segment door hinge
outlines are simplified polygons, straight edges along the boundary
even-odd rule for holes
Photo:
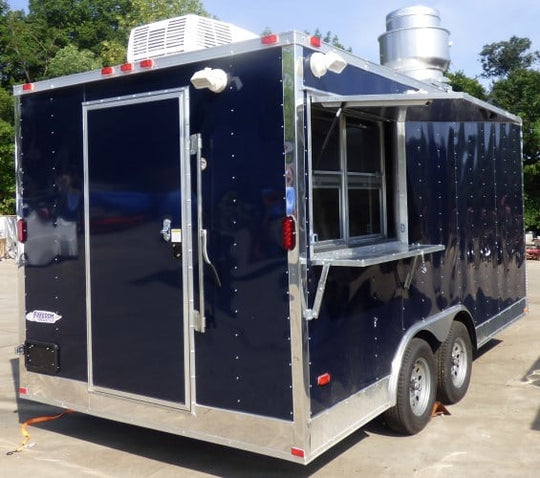
[[[190,136],[190,154],[193,155],[197,154],[202,148],[202,144],[201,135],[199,134],[194,134]]]
[[[17,346],[16,346],[14,350],[16,355],[24,355],[25,353],[25,344],[21,344]]]
[[[195,331],[202,333],[205,333],[206,325],[206,317],[197,310],[194,310],[193,313],[194,323],[194,327]]]

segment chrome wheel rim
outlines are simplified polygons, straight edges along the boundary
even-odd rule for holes
[[[412,371],[410,381],[410,406],[412,411],[416,416],[420,416],[424,414],[429,403],[431,393],[431,382],[430,369],[427,361],[423,358],[418,358],[415,362]]]
[[[468,360],[467,351],[464,340],[459,336],[455,341],[452,348],[450,374],[452,383],[456,388],[460,388],[463,384],[467,375]]]

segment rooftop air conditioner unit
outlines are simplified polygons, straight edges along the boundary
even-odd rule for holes
[[[136,27],[131,31],[128,46],[127,58],[129,62],[158,57],[179,53],[193,51],[244,40],[257,38],[258,35],[231,24],[200,16],[190,14]]]

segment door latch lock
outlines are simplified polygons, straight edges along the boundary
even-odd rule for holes
[[[180,243],[175,243],[172,243],[172,247],[173,257],[175,259],[181,260],[182,258],[182,244]]]

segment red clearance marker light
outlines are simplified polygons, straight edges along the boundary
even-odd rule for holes
[[[19,387],[19,394],[22,395],[27,395],[28,393],[28,389],[25,387]]]
[[[19,219],[17,223],[17,229],[18,241],[22,243],[26,242],[27,238],[27,223],[25,219]]]
[[[22,89],[24,91],[33,91],[34,87],[34,84],[32,83],[25,83],[27,84],[23,84]]]
[[[330,383],[331,379],[331,375],[329,373],[325,373],[317,377],[317,382],[318,386],[324,386]]]
[[[276,34],[271,34],[269,35],[263,36],[261,39],[262,44],[267,44],[265,45],[277,43],[278,41],[278,35]]]
[[[114,68],[110,66],[109,67],[105,67],[101,69],[101,74],[105,76],[108,75],[112,75],[114,72]]]
[[[283,219],[282,224],[282,245],[284,249],[289,251],[294,249],[296,243],[296,239],[295,222],[293,216],[288,216]]]
[[[315,36],[311,36],[310,39],[310,45],[317,48],[321,46],[321,41],[320,37]]]
[[[295,456],[303,458],[305,457],[305,451],[302,449],[294,447],[292,447],[291,449],[291,453],[294,457]]]
[[[155,65],[155,63],[153,59],[148,59],[140,61],[139,66],[142,68],[153,68]]]
[[[126,63],[122,65],[121,64],[120,70],[125,73],[134,71],[134,64],[132,63]]]

